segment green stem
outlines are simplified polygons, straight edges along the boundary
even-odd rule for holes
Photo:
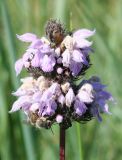
[[[80,160],[83,160],[83,152],[82,147],[81,134],[81,129],[80,124],[76,124],[77,131],[77,135],[78,145],[79,150]]]

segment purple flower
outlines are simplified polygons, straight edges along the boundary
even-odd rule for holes
[[[61,123],[63,120],[63,116],[61,115],[57,115],[56,117],[56,121],[57,123]]]
[[[93,88],[91,84],[87,83],[86,83],[80,88],[79,92],[77,96],[79,99],[81,101],[85,103],[92,103],[94,99],[93,92]]]
[[[76,114],[79,114],[77,115],[81,116],[86,112],[87,108],[85,104],[81,101],[78,99],[76,99],[74,105],[74,107]]]
[[[50,56],[46,55],[45,55],[41,63],[41,67],[44,72],[51,72],[55,69],[54,68],[56,62],[55,59],[51,54]]]
[[[34,67],[40,67],[40,60],[42,57],[41,53],[38,51],[37,50],[37,54],[36,52],[33,59],[32,58],[31,65]]]
[[[26,33],[22,35],[17,35],[17,38],[22,41],[25,42],[32,42],[36,40],[37,38],[38,37],[34,34],[30,33]]]
[[[79,49],[75,50],[77,49],[73,50],[72,57],[73,61],[80,63],[81,62],[86,65],[88,65],[88,63],[85,56],[81,51],[82,50],[77,50]]]
[[[83,64],[81,63],[76,62],[72,60],[70,66],[69,67],[71,71],[73,76],[77,76],[81,70],[83,66]]]
[[[23,67],[23,61],[24,60],[20,59],[16,61],[15,66],[16,75],[18,76],[20,73]]]
[[[37,111],[40,107],[40,103],[34,103],[30,106],[29,110],[33,112]]]
[[[77,31],[74,33],[73,32],[73,37],[69,36],[66,36],[63,41],[62,44],[63,45],[64,45],[66,49],[65,50],[62,54],[62,62],[64,67],[66,67],[70,68],[70,72],[71,71],[73,76],[77,76],[80,72],[82,70],[83,64],[87,66],[89,66],[89,61],[88,63],[87,58],[88,54],[91,50],[90,46],[92,45],[92,42],[87,41],[85,38],[89,38],[88,37],[93,35],[95,32],[96,31],[85,30],[87,29],[84,29]]]
[[[56,102],[52,99],[50,99],[46,101],[45,104],[44,109],[42,113],[42,116],[49,115],[50,116],[54,114],[57,107],[57,106]]]
[[[68,67],[69,67],[71,59],[71,54],[69,50],[67,49],[63,52],[62,57],[63,59],[62,60],[63,66]]]
[[[92,31],[87,29],[79,29],[79,30],[73,33],[73,37],[79,37],[77,38],[81,39],[87,38],[94,35],[95,34],[95,30]]]
[[[15,112],[21,109],[21,108],[26,111],[27,110],[28,110],[32,103],[31,97],[29,96],[22,96],[20,97],[19,98],[19,99],[15,101],[12,107],[12,109],[8,112],[10,113]]]
[[[61,94],[60,85],[58,83],[54,82],[49,88],[48,90],[53,94],[51,95],[60,95]]]
[[[90,42],[84,38],[87,38],[95,34],[95,30],[91,31],[86,29],[81,29],[73,33],[73,38],[75,42],[75,47],[78,48],[83,48],[90,47],[92,44],[92,42]]]
[[[58,101],[63,107],[63,105],[65,102],[65,98],[63,94],[62,94],[58,97]]]
[[[75,98],[75,96],[74,92],[72,88],[71,87],[65,97],[66,101],[66,106],[70,107],[73,102]]]
[[[106,86],[102,84],[101,83],[99,78],[94,76],[95,77],[93,77],[86,81],[88,83],[92,85],[93,90],[92,92],[94,97],[93,102],[91,105],[90,110],[93,115],[97,117],[100,122],[102,119],[100,115],[100,113],[105,113],[112,114],[109,111],[108,107],[109,109],[109,107],[107,103],[107,101],[113,101],[113,98],[111,94],[104,90]]]

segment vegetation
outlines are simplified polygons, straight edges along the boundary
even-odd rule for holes
[[[21,56],[24,50],[24,45],[16,39],[16,34],[22,34],[26,32],[33,32],[40,36],[44,35],[44,31],[43,29],[46,21],[50,18],[56,18],[65,23],[68,28],[76,29],[81,28],[87,28],[92,29],[96,28],[96,33],[93,39],[94,43],[94,49],[95,53],[91,55],[91,59],[92,65],[91,69],[87,72],[86,77],[90,77],[92,75],[99,75],[103,82],[108,85],[108,90],[112,92],[118,104],[114,105],[110,105],[110,110],[113,114],[109,116],[104,114],[103,121],[101,124],[95,119],[86,124],[74,124],[73,127],[67,130],[66,159],[69,160],[121,160],[122,154],[122,126],[121,128],[122,120],[121,112],[122,98],[121,99],[122,93],[121,84],[122,80],[121,67],[122,62],[121,55],[122,33],[122,0],[93,0],[95,1],[87,0],[37,0],[0,0],[0,60],[0,138],[0,159],[5,160],[58,160],[59,145],[59,129],[57,125],[52,128],[53,132],[43,129],[39,130],[27,125],[22,122],[24,118],[19,112],[12,115],[8,113],[15,98],[11,94],[11,92],[16,90],[19,85],[19,82],[15,74],[14,67],[15,60]],[[26,73],[21,74],[22,78]]]

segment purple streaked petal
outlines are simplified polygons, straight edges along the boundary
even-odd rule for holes
[[[104,85],[99,82],[91,82],[92,85],[95,91],[97,91],[97,92],[105,88],[107,86],[105,85]]]
[[[57,107],[57,105],[55,101],[51,99],[52,100],[47,101],[46,104],[47,107],[46,108],[42,114],[42,116],[46,115],[50,115],[50,116],[54,114]]]
[[[77,76],[81,70],[83,66],[83,64],[82,63],[78,63],[72,60],[70,65],[70,69],[72,73],[73,76]]]
[[[105,91],[103,91],[103,90],[99,92],[99,97],[100,97],[107,100],[112,100],[113,98],[111,94],[109,92]]]
[[[47,90],[45,90],[41,97],[40,101],[43,102],[45,102],[50,99],[51,96],[52,98],[52,94],[49,90],[48,88]]]
[[[23,67],[23,59],[20,59],[15,62],[15,67],[16,75],[17,77],[20,73]]]
[[[94,35],[95,34],[95,30],[92,31],[87,29],[79,29],[79,30],[73,33],[73,37],[76,38],[74,37],[78,38],[77,37],[80,39],[87,38]]]
[[[82,51],[82,52],[85,56],[86,57],[90,54],[88,53],[93,53],[93,49],[90,47],[85,47],[87,48],[83,48]]]
[[[74,106],[76,114],[79,114],[77,115],[81,116],[86,112],[87,108],[85,104],[81,101],[80,102],[77,98],[74,104]]]
[[[102,121],[102,117],[100,115],[100,110],[99,112],[100,109],[98,105],[99,104],[92,103],[94,104],[92,104],[90,109],[92,114],[93,114],[94,117],[98,117],[97,118],[100,123]]]
[[[26,33],[22,35],[16,35],[18,39],[24,42],[32,42],[36,40],[37,38],[38,37],[34,34],[30,33]]]

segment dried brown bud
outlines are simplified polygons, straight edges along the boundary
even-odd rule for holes
[[[49,40],[53,43],[55,43],[56,46],[60,44],[63,40],[66,34],[66,32],[63,25],[58,21],[56,20],[50,19],[47,23],[45,28],[46,34]]]

